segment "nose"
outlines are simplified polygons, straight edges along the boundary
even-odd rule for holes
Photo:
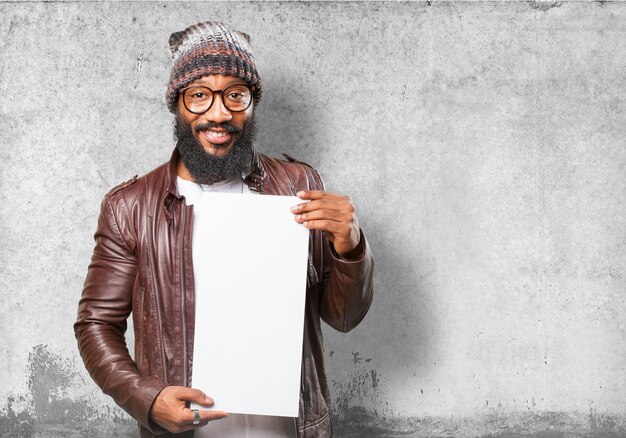
[[[215,93],[213,99],[211,107],[205,112],[204,116],[207,121],[211,121],[219,124],[220,123],[227,122],[232,119],[232,115],[230,111],[224,106],[221,93]]]

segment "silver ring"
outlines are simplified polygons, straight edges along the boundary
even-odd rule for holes
[[[193,409],[194,416],[193,425],[197,425],[200,424],[200,414],[198,409]]]

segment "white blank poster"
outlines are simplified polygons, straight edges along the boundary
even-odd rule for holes
[[[290,207],[302,202],[299,198],[288,196],[248,195],[204,192],[202,202],[194,204],[194,268],[196,299],[195,336],[193,363],[193,387],[200,389],[216,401],[212,409],[235,413],[297,417],[298,413],[308,251],[308,230],[294,220]]]

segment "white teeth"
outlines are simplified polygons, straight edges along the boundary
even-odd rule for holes
[[[219,138],[223,137],[228,133],[224,132],[220,131],[221,132],[209,131],[211,136]]]

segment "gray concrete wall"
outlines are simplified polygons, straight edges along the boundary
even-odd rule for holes
[[[376,257],[376,299],[364,323],[347,336],[326,330],[326,346],[338,437],[415,436],[518,436],[583,437],[626,436],[626,238],[626,107],[626,5],[619,3],[519,2],[433,3],[0,3],[0,436],[134,436],[133,422],[101,394],[82,369],[71,327],[90,254],[100,198],[110,187],[168,159],[172,146],[172,120],[163,99],[169,66],[167,39],[172,32],[204,19],[223,20],[251,34],[266,92],[258,109],[259,149],[275,155],[285,151],[319,168],[330,189],[351,194]]]

